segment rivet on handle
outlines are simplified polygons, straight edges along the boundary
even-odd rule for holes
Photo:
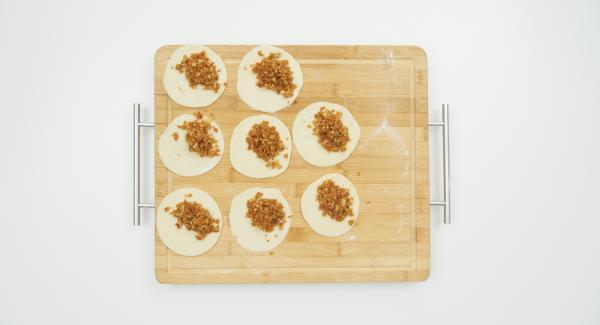
[[[443,129],[443,178],[444,176],[443,185],[444,193],[443,197],[443,201],[431,201],[429,205],[440,205],[444,207],[444,224],[451,224],[450,211],[450,190],[449,177],[450,179],[449,170],[449,104],[442,104],[442,122],[433,122],[429,123],[429,126],[441,126]]]
[[[133,216],[133,222],[134,226],[140,226],[140,208],[154,208],[155,204],[141,203],[140,200],[140,127],[148,127],[153,128],[155,124],[149,123],[144,123],[140,122],[140,103],[133,103],[133,143],[134,149],[133,158],[133,209],[134,207]]]

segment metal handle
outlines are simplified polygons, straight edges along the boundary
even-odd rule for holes
[[[140,226],[140,208],[154,208],[155,204],[141,203],[140,200],[140,127],[148,127],[153,128],[155,124],[149,123],[144,123],[140,122],[140,103],[133,103],[133,145],[134,147],[133,160],[133,222],[134,226]]]
[[[144,203],[140,203],[140,127],[147,127],[153,128],[155,124],[140,122],[140,104],[136,102],[133,106],[133,143],[134,147],[133,172],[133,222],[134,226],[140,226],[140,208],[154,208],[156,204]],[[442,104],[442,122],[431,122],[428,126],[441,126],[443,129],[443,157],[444,161],[443,168],[443,174],[444,178],[443,185],[444,192],[443,201],[431,201],[429,205],[440,205],[444,207],[444,224],[451,224],[450,211],[449,161],[449,104]]]
[[[442,104],[442,122],[433,122],[429,123],[429,126],[441,126],[443,129],[443,161],[444,159],[443,168],[443,177],[444,175],[443,185],[444,193],[443,197],[443,201],[431,201],[429,205],[440,205],[444,207],[444,224],[451,224],[450,211],[450,190],[449,177],[450,179],[449,171],[450,173],[449,166],[449,104]]]

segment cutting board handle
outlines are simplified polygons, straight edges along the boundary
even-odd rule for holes
[[[442,133],[443,143],[443,201],[430,201],[430,205],[443,206],[444,208],[444,224],[451,224],[450,209],[450,187],[449,150],[449,104],[442,104],[442,122],[430,122],[428,126],[440,126],[444,129]]]
[[[140,121],[140,103],[134,103],[133,106],[133,194],[133,223],[135,227],[141,225],[140,214],[141,208],[154,208],[156,204],[150,203],[144,203],[140,202],[140,131],[142,127],[154,128],[154,124]],[[428,126],[441,126],[443,130],[442,134],[443,142],[443,201],[430,201],[430,205],[443,206],[444,210],[444,224],[451,224],[450,203],[450,192],[449,143],[449,104],[442,104],[442,122],[430,122]]]
[[[140,103],[134,103],[133,106],[133,222],[134,226],[140,226],[140,208],[154,208],[156,204],[146,203],[141,203],[140,200],[140,131],[142,127],[149,128],[154,128],[154,124],[148,123],[140,122]]]

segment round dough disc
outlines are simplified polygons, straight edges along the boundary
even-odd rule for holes
[[[230,224],[233,235],[240,246],[245,249],[252,252],[263,252],[271,250],[275,248],[283,241],[289,230],[291,223],[292,211],[287,201],[279,190],[275,188],[264,188],[254,187],[248,189],[234,197],[231,204],[229,215]],[[262,192],[265,199],[275,199],[283,205],[286,216],[286,222],[281,230],[278,226],[271,232],[265,232],[257,227],[253,226],[250,218],[246,217],[247,209],[247,201],[253,198],[257,192]]]
[[[304,160],[310,164],[319,167],[333,166],[340,163],[348,158],[357,147],[360,137],[361,131],[359,125],[349,110],[342,106],[337,104],[325,102],[315,102],[302,109],[297,115],[294,121],[292,130],[293,138],[297,151]],[[313,134],[312,124],[316,113],[318,113],[321,107],[325,107],[331,110],[342,112],[341,120],[344,126],[348,127],[350,141],[347,144],[345,152],[330,152],[323,148],[318,141],[318,137]]]
[[[205,192],[195,188],[185,188],[169,193],[163,200],[158,208],[156,215],[156,229],[163,243],[171,250],[178,254],[186,256],[195,256],[203,254],[212,248],[216,243],[220,237],[223,226],[222,215],[218,205],[212,197]],[[183,226],[179,228],[176,227],[177,218],[165,211],[165,206],[174,209],[178,203],[185,200],[192,202],[198,202],[211,213],[212,217],[219,220],[219,233],[210,233],[202,240],[196,239],[196,232],[188,230]]]
[[[234,129],[232,133],[230,145],[230,158],[232,166],[243,175],[254,178],[265,178],[274,177],[284,172],[288,167],[291,159],[292,149],[292,145],[291,136],[288,129],[282,121],[274,117],[267,115],[255,115],[247,118],[241,121]],[[272,168],[267,166],[265,161],[259,158],[254,151],[248,149],[248,145],[246,139],[248,133],[254,124],[260,123],[266,120],[270,126],[274,126],[278,132],[285,148],[275,159],[279,161],[281,168]]]
[[[220,151],[219,155],[214,157],[202,157],[196,152],[189,151],[187,142],[185,139],[186,131],[177,127],[185,121],[193,121],[197,118],[191,114],[182,114],[173,120],[167,127],[160,137],[158,147],[158,152],[161,160],[168,169],[177,174],[183,176],[195,176],[203,174],[211,170],[218,164],[222,157],[224,150],[224,141],[222,131],[213,119],[210,124],[218,130],[212,134],[217,140]],[[178,133],[178,140],[174,140],[173,133]]]
[[[308,186],[301,197],[301,209],[303,217],[310,227],[319,234],[329,237],[335,237],[343,235],[353,228],[357,221],[359,213],[360,200],[356,188],[349,179],[340,174],[332,173],[323,176]],[[317,200],[317,188],[326,180],[331,180],[339,186],[349,190],[350,195],[353,199],[352,207],[353,217],[347,217],[341,221],[337,221],[326,215],[324,216],[322,212],[319,208],[319,204]],[[348,222],[353,219],[352,225]]]
[[[226,67],[222,59],[214,52],[205,46],[199,45],[184,45],[174,51],[168,61],[164,72],[163,83],[165,89],[172,100],[181,105],[189,107],[204,107],[208,106],[217,100],[222,94],[226,88],[227,76],[227,72]],[[189,83],[184,74],[176,70],[175,66],[180,63],[185,55],[202,52],[205,51],[207,56],[215,65],[218,72],[218,83],[220,86],[217,92],[210,90],[206,90],[203,86],[199,85],[194,89],[189,86]]]
[[[272,46],[257,46],[245,54],[239,65],[238,71],[237,90],[240,97],[251,109],[264,112],[272,113],[285,108],[292,104],[298,96],[303,85],[303,76],[300,64],[296,61],[292,55],[282,49]],[[259,51],[263,52],[264,56],[268,56],[271,53],[281,53],[280,59],[284,60],[288,60],[288,64],[293,74],[293,83],[297,86],[294,91],[291,97],[286,98],[272,90],[261,88],[257,86],[256,74],[252,70],[252,65],[261,61],[265,57],[258,55]]]

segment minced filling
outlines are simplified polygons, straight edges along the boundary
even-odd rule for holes
[[[268,121],[263,121],[253,125],[247,135],[246,140],[248,146],[248,150],[252,150],[256,154],[258,158],[263,160],[266,162],[266,166],[274,169],[277,168],[281,168],[281,163],[275,158],[286,148],[276,128],[270,125]]]
[[[253,198],[247,201],[247,210],[246,217],[251,219],[253,225],[266,232],[272,232],[277,227],[282,228],[286,221],[285,218],[285,214],[283,205],[275,199],[265,199],[262,192],[257,192]]]
[[[193,53],[189,55],[185,55],[180,63],[175,66],[176,70],[182,73],[184,73],[190,87],[195,89],[200,85],[206,90],[212,90],[216,93],[220,87],[218,83],[218,71],[215,65],[207,56],[205,51],[197,53]]]
[[[186,131],[185,139],[188,144],[188,150],[192,152],[197,152],[202,157],[214,157],[220,155],[220,149],[217,140],[213,134],[219,130],[213,127],[208,119],[203,117],[200,112],[196,112],[194,115],[198,118],[194,121],[186,121],[182,124],[178,126],[181,129]]]
[[[278,94],[280,94],[287,98],[293,96],[293,92],[297,87],[293,82],[293,73],[290,68],[288,60],[280,60],[281,54],[279,53],[271,53],[266,57],[262,51],[257,52],[263,59],[259,62],[252,65],[252,70],[256,75],[257,81],[256,85],[261,88],[265,88],[274,91]]]
[[[322,212],[323,216],[328,216],[334,220],[340,222],[344,220],[345,218],[353,215],[352,207],[353,199],[350,195],[349,190],[341,187],[331,180],[326,180],[317,188],[317,199],[319,206],[319,208]]]
[[[180,229],[183,225],[188,230],[196,232],[196,239],[202,240],[211,233],[220,231],[219,220],[215,218],[213,218],[209,211],[199,203],[195,202],[190,202],[185,200],[176,204],[176,208],[171,210],[169,213],[177,218],[176,226]]]
[[[348,128],[341,121],[342,112],[332,110],[321,107],[319,111],[315,115],[312,124],[312,133],[318,137],[318,141],[324,149],[330,152],[342,152],[346,150],[346,144],[350,141]]]

